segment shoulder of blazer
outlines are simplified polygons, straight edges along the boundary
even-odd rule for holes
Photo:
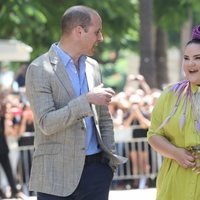
[[[86,59],[86,68],[88,68],[90,72],[91,71],[95,71],[101,74],[101,70],[99,65],[97,61],[96,60],[92,58],[87,56]]]
[[[58,62],[59,57],[58,56],[54,50],[53,47],[50,47],[49,51],[44,53],[44,54],[41,55],[34,59],[31,63],[31,64],[35,65],[39,65],[37,64],[45,61],[50,63],[54,65],[56,65]]]
[[[42,65],[40,64],[43,63],[43,62],[48,60],[48,53],[47,52],[41,55],[36,58],[30,63],[29,68],[32,66],[38,66]]]
[[[97,61],[96,60],[92,58],[87,56],[86,59],[86,61],[88,64],[98,66],[99,65]]]

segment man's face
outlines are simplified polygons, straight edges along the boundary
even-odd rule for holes
[[[96,46],[98,45],[98,43],[103,41],[103,36],[101,32],[102,28],[102,23],[101,18],[97,15],[92,15],[92,19],[91,24],[85,32],[84,28],[82,33],[81,40],[81,46],[82,54],[85,55],[90,56],[94,55]]]

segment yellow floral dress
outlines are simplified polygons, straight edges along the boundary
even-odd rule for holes
[[[182,129],[180,127],[180,119],[183,113],[184,102],[186,91],[183,91],[183,97],[181,98],[176,111],[170,119],[169,122],[159,129],[158,128],[169,115],[173,108],[177,100],[177,93],[176,95],[167,88],[166,88],[160,97],[157,101],[152,113],[151,120],[151,125],[148,132],[147,137],[148,139],[154,135],[160,135],[166,137],[170,142],[176,146],[188,149],[192,146],[200,145],[200,134],[196,129],[194,123],[194,113],[192,110],[192,104],[188,101],[186,109],[186,116],[184,125]],[[157,196],[156,200],[200,200],[200,176],[190,168],[186,169],[182,167],[174,160],[168,158],[164,158],[163,162],[158,175],[157,180]],[[197,96],[199,88],[195,85],[191,85],[191,92],[193,100]],[[197,104],[194,104],[195,111],[198,116],[198,111]]]

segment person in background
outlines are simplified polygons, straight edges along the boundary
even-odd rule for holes
[[[28,101],[27,100],[23,107],[22,112],[19,130],[20,136],[18,139],[18,146],[21,147],[32,146],[34,142],[34,129],[33,116],[32,112],[30,108],[30,105]],[[32,163],[32,154],[33,150],[31,149],[25,149],[27,150],[20,151],[20,157],[18,165],[19,172],[18,175],[18,180],[22,186],[23,191],[30,195],[32,194],[28,192],[28,186],[30,171]]]
[[[21,120],[19,132],[22,134],[23,137],[23,133],[28,132],[34,132],[34,125],[33,118],[33,114],[31,110],[29,102],[27,102],[24,106],[23,108]]]
[[[7,96],[3,93],[1,93],[0,96],[0,136],[0,162],[3,169],[8,180],[11,190],[11,198],[16,198],[25,199],[26,196],[21,192],[17,190],[16,185],[16,181],[12,170],[10,161],[9,156],[9,150],[7,142],[5,133],[6,125],[6,111],[7,113],[6,107],[5,96]],[[0,190],[0,194],[2,198],[6,198],[6,195],[1,191]]]
[[[90,58],[95,52],[95,48],[99,43],[103,41],[102,31],[102,23],[101,18],[97,12],[93,9],[85,6],[77,5],[66,10],[61,20],[61,37],[59,42],[53,44],[48,52],[37,58],[30,64],[26,73],[26,92],[34,117],[35,137],[34,141],[35,151],[33,157],[32,167],[29,186],[31,191],[36,191],[38,200],[98,200],[108,200],[109,189],[115,168],[126,160],[125,158],[115,155],[115,148],[113,128],[113,124],[108,110],[108,106],[115,92],[110,88],[103,87],[99,65],[94,59]]]
[[[150,119],[149,112],[146,111],[149,110],[144,108],[149,105],[145,102],[144,101],[145,97],[141,98],[138,94],[132,94],[130,98],[129,99],[130,103],[131,103],[129,111],[127,114],[127,116],[124,120],[123,124],[125,128],[130,127],[132,127],[132,137],[137,140],[139,138],[146,138],[147,131],[150,125]],[[150,166],[149,165],[149,155],[147,150],[148,146],[145,149],[145,143],[143,142],[138,141],[134,143],[134,148],[132,147],[130,151],[130,159],[132,162],[132,167],[133,175],[138,176],[138,175],[143,176],[142,179],[135,178],[133,181],[133,188],[142,188],[147,187],[147,181],[145,177],[145,175],[149,173]],[[144,182],[146,183],[144,184],[140,184]],[[143,180],[145,181],[140,181]]]
[[[138,90],[136,89],[140,88],[146,96],[146,94],[151,94],[152,92],[150,87],[147,83],[143,75],[139,74],[135,75],[133,74],[129,74],[127,78],[127,81],[125,86],[125,90],[131,90],[130,88],[132,88],[132,91],[135,90]],[[131,92],[130,97],[132,94],[132,92]],[[133,87],[138,86],[135,88]]]
[[[123,120],[124,110],[123,106],[120,101],[118,97],[117,96],[117,95],[113,97],[108,107],[109,109],[109,111],[111,115],[113,122],[114,129],[119,128],[123,125]]]
[[[186,200],[190,199],[194,200],[198,200],[200,196],[200,191],[198,187],[200,184],[200,175],[199,177],[200,169],[200,130],[200,26],[193,27],[192,38],[186,45],[183,58],[183,68],[185,75],[185,79],[175,84],[170,85],[163,91],[154,108],[151,117],[151,125],[148,132],[148,141],[151,146],[164,157],[163,163],[157,178],[157,200],[178,200],[176,199]]]
[[[18,87],[21,88],[25,87],[25,77],[27,69],[28,64],[24,64],[24,62],[20,67],[17,73],[16,74],[15,80],[17,84]]]

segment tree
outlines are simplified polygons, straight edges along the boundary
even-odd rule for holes
[[[156,36],[155,43],[155,51],[156,75],[157,88],[162,89],[163,89],[163,85],[168,83],[168,77],[167,60],[167,31],[164,30],[158,27],[157,27],[155,31],[156,32],[155,35]]]
[[[113,64],[123,55],[123,51],[127,49],[141,54],[140,68],[139,71],[145,78],[151,87],[157,87],[161,88],[163,84],[168,81],[167,73],[167,49],[170,44],[176,45],[180,45],[180,39],[183,38],[179,33],[190,33],[191,25],[199,22],[199,9],[200,4],[199,0],[171,0],[165,1],[163,7],[163,1],[157,0],[128,0],[121,2],[121,0],[103,0],[99,1],[89,0],[75,0],[71,1],[61,0],[0,0],[0,23],[2,28],[0,30],[0,38],[8,39],[15,38],[24,42],[33,47],[32,59],[44,52],[48,50],[50,44],[58,40],[60,35],[59,26],[59,20],[65,9],[70,6],[80,4],[90,6],[98,10],[103,19],[103,27],[104,41],[99,47],[95,57],[102,65]],[[190,19],[190,26],[186,26],[186,28],[182,28],[184,24],[190,17],[190,13],[192,13],[192,19]],[[176,35],[175,40],[171,40],[172,33]],[[109,57],[112,52],[116,57]],[[151,31],[154,27],[155,32]],[[141,22],[141,30],[140,27],[140,20]]]
[[[188,37],[191,32],[191,15],[192,1],[180,0],[169,0],[165,2],[165,6],[163,6],[163,2],[159,0],[154,0],[154,21],[156,32],[156,43],[155,49],[156,49],[155,53],[156,67],[156,80],[158,87],[158,88],[162,88],[163,84],[168,83],[168,79],[167,56],[167,52],[169,44],[168,37],[168,33],[174,32],[178,33],[178,42],[173,41],[173,45],[175,46],[177,44],[180,49],[181,53],[185,44],[189,39]],[[197,1],[195,0],[192,2]]]
[[[59,21],[65,9],[73,5],[81,4],[95,8],[101,15],[103,19],[103,28],[105,41],[99,48],[96,57],[98,61],[103,63],[116,61],[109,60],[105,53],[105,50],[109,52],[114,51],[118,57],[121,49],[136,49],[137,39],[138,41],[137,28],[138,21],[136,8],[137,0],[124,1],[122,5],[120,0],[109,0],[111,1],[104,0],[100,1],[86,0],[75,0],[71,1],[61,0],[56,1],[52,0],[3,0],[0,4],[0,22],[3,29],[0,29],[0,38],[15,38],[24,42],[33,47],[32,59],[33,58],[48,50],[50,44],[58,40],[60,35],[59,26]]]
[[[140,57],[141,55],[140,62],[140,73],[144,76],[147,83],[152,87],[157,87],[156,83],[155,72],[156,72],[155,67],[155,61],[153,43],[152,41],[153,37],[152,27],[153,17],[153,7],[152,9],[153,4],[152,0],[140,0],[139,3],[140,23]]]

